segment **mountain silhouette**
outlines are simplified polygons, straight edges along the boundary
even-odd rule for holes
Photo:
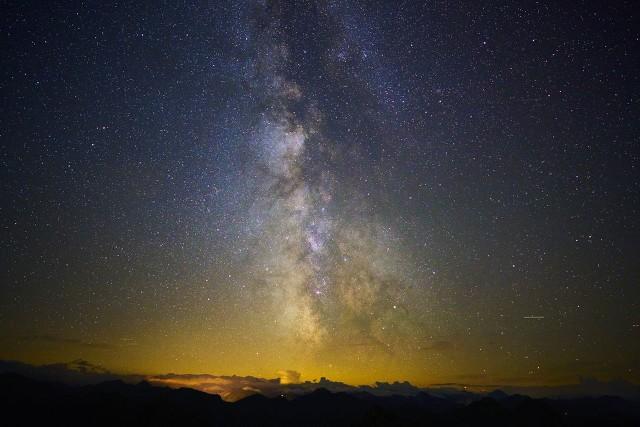
[[[493,392],[468,404],[422,392],[412,396],[398,395],[378,396],[365,392],[333,392],[320,388],[306,394],[289,398],[284,396],[269,398],[259,394],[253,394],[233,403],[224,401],[218,396],[186,388],[175,389],[155,386],[143,381],[136,384],[115,380],[92,385],[72,386],[56,382],[42,381],[11,373],[0,374],[0,412],[2,416],[2,425],[19,426],[45,425],[50,426],[166,426],[170,425],[199,426],[422,426],[640,426],[640,410],[638,402],[612,397],[569,399],[535,399],[520,395],[509,395],[503,392]]]

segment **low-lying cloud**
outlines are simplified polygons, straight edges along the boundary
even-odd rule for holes
[[[78,339],[62,337],[51,335],[28,335],[24,336],[20,336],[15,338],[17,341],[28,342],[34,342],[54,344],[58,344],[68,346],[73,346],[93,349],[110,350],[117,348],[117,346],[111,344],[100,342],[91,342]]]
[[[56,381],[74,385],[81,385],[116,380],[132,383],[146,381],[153,385],[175,388],[191,388],[207,393],[220,395],[225,401],[236,401],[256,393],[271,397],[283,396],[292,397],[306,394],[321,388],[334,392],[365,392],[379,396],[401,395],[409,396],[424,392],[437,396],[468,400],[490,391],[500,389],[510,394],[524,394],[533,397],[568,397],[613,395],[640,401],[640,386],[623,380],[602,381],[592,378],[582,378],[575,384],[552,386],[522,386],[498,384],[487,384],[483,385],[458,383],[436,384],[426,388],[418,387],[408,382],[377,382],[371,385],[361,385],[355,386],[322,378],[318,381],[301,381],[301,373],[293,370],[282,370],[277,372],[278,376],[270,379],[250,376],[198,374],[121,375],[84,360],[79,359],[71,362],[37,366],[14,361],[0,361],[0,373],[14,372],[37,380]]]

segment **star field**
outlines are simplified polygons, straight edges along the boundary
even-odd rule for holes
[[[629,1],[612,4],[523,2],[458,4],[454,2],[224,1],[198,5],[140,6],[126,3],[6,4],[2,15],[3,65],[0,70],[1,157],[0,358],[44,364],[81,358],[121,372],[274,376],[279,371],[294,372],[304,380],[325,377],[353,384],[403,380],[419,385],[439,383],[548,385],[574,382],[580,376],[640,381],[640,296],[637,246],[640,241],[639,42],[637,15]]]

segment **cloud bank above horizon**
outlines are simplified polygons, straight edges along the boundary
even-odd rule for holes
[[[424,392],[438,397],[454,398],[458,401],[469,402],[478,396],[496,390],[501,390],[509,394],[520,394],[537,397],[618,396],[633,400],[640,400],[640,385],[622,380],[601,381],[594,378],[579,378],[577,383],[552,386],[535,386],[500,384],[474,384],[456,383],[436,384],[426,387],[418,387],[407,381],[383,382],[379,381],[369,385],[352,385],[324,378],[302,381],[301,373],[289,370],[280,371],[276,378],[264,378],[249,376],[201,374],[180,374],[172,373],[152,375],[134,374],[118,374],[79,358],[71,362],[42,365],[33,365],[15,361],[0,361],[0,373],[15,373],[39,380],[60,382],[72,385],[85,385],[117,380],[132,383],[145,381],[155,386],[164,386],[172,388],[189,388],[211,394],[219,395],[225,401],[234,402],[254,394],[261,394],[270,398],[281,396],[292,397],[307,394],[319,389],[325,389],[333,393],[342,392],[355,393],[364,392],[379,396],[389,396],[393,395],[412,396]]]

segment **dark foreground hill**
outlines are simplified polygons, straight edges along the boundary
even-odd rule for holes
[[[424,393],[413,396],[376,396],[366,393],[332,393],[323,389],[290,399],[282,398],[269,399],[261,395],[254,395],[234,403],[224,402],[220,397],[189,389],[174,389],[152,386],[144,382],[134,385],[116,381],[79,387],[73,387],[58,383],[36,381],[16,374],[0,374],[0,424],[6,426],[29,426],[33,425],[54,426],[157,426],[168,425],[191,426],[259,425],[268,426],[415,426],[640,426],[640,411],[636,403],[613,397],[565,400],[533,399],[525,396],[497,393],[465,405]]]

